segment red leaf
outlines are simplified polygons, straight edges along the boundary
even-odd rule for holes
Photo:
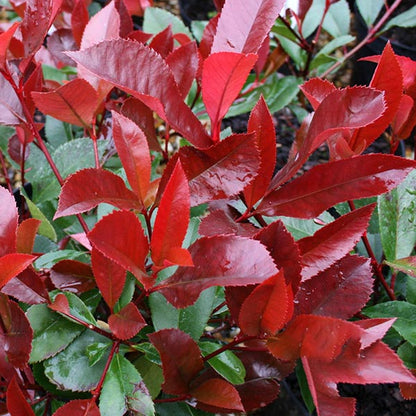
[[[293,303],[293,296],[290,289],[286,285],[282,269],[275,275],[271,277],[256,287],[243,303],[239,315],[239,325],[244,333],[250,336],[262,336],[266,334],[273,334],[277,333],[291,317],[293,310],[292,301]]]
[[[7,53],[11,39],[13,38],[15,32],[19,25],[19,24],[20,23],[16,22],[11,26],[7,29],[7,30],[0,34],[0,68],[4,69],[6,62],[7,57]]]
[[[49,308],[56,312],[59,312],[65,315],[70,316],[71,314],[70,307],[68,299],[64,294],[60,293],[56,296],[54,302],[49,305],[48,304]]]
[[[25,121],[26,119],[23,113],[23,109],[19,99],[15,91],[10,83],[6,80],[2,74],[0,74],[0,123],[7,125],[18,125]]]
[[[126,0],[115,0],[115,6],[119,14],[120,18],[120,37],[125,38],[134,30],[132,18],[126,5]]]
[[[35,414],[22,392],[15,377],[14,377],[9,384],[6,394],[6,398],[7,408],[10,416],[35,416]]]
[[[403,397],[407,400],[409,400],[416,399],[416,383],[400,383],[400,391]],[[415,368],[410,370],[414,376],[416,376],[416,372]]]
[[[240,396],[244,408],[247,412],[261,408],[269,404],[278,398],[280,390],[279,383],[274,379],[261,378],[248,381],[243,384],[235,386]]]
[[[88,234],[88,237],[92,245],[103,254],[118,264],[126,270],[130,271],[147,288],[154,283],[146,276],[145,265],[145,260],[148,254],[149,247],[148,242],[140,222],[134,213],[126,211],[115,211],[100,220]]]
[[[164,378],[163,389],[167,394],[185,394],[189,392],[189,382],[203,369],[204,365],[199,348],[193,339],[187,334],[178,329],[164,329],[148,335],[149,339],[158,351],[161,357]]]
[[[260,160],[260,168],[257,175],[244,191],[245,202],[248,208],[250,208],[263,197],[268,187],[273,174],[276,162],[276,138],[274,124],[270,113],[266,103],[262,96],[256,105],[253,109],[250,116],[247,129],[248,133],[255,132],[255,141],[259,150]]]
[[[117,313],[110,315],[108,319],[108,323],[113,334],[118,338],[122,340],[126,340],[133,337],[147,324],[135,304],[130,302]]]
[[[0,258],[0,287],[2,287],[10,280],[16,276],[29,266],[37,257],[32,255],[27,254],[17,253],[13,253],[11,254],[7,254],[1,257]]]
[[[76,78],[53,91],[45,92],[32,92],[32,97],[36,105],[40,111],[55,118],[65,122],[86,128],[91,126],[94,116],[95,111],[98,105],[98,95],[94,88],[85,80]]]
[[[203,126],[188,106],[184,103],[171,71],[169,67],[163,58],[146,45],[133,41],[120,39],[102,42],[86,50],[75,52],[68,52],[69,56],[77,62],[85,67],[97,76],[111,83],[142,101],[194,145],[202,148],[209,147],[212,143]],[[143,77],[143,72],[150,76]]]
[[[112,113],[113,119],[113,136],[115,145],[121,161],[126,173],[127,178],[132,189],[143,203],[149,190],[151,173],[151,162],[149,149],[145,134],[135,123],[124,116],[113,111]]]
[[[258,153],[253,138],[253,134],[243,134],[239,135],[235,134],[228,137],[219,143],[204,151],[193,148],[189,146],[181,148],[179,153],[181,162],[189,182],[191,198],[191,207],[216,199],[221,199],[230,197],[235,195],[242,191],[255,176],[259,167],[259,162]]]
[[[212,53],[226,51],[230,52],[251,53],[256,53],[275,22],[285,2],[284,0],[246,0],[242,8],[240,0],[227,0],[222,8],[212,49]]]
[[[328,316],[341,319],[350,319],[365,306],[373,290],[372,270],[368,259],[356,256],[346,256],[327,270],[322,272],[308,280],[303,282],[300,287],[295,299],[295,314],[310,314]]]
[[[126,278],[126,271],[113,261],[111,260],[96,249],[92,249],[91,254],[91,261],[95,279],[98,287],[105,301],[109,306],[112,311],[121,294],[122,294]]]
[[[314,218],[326,209],[338,203],[359,198],[374,196],[384,193],[396,187],[416,165],[414,161],[390,155],[376,154],[367,154],[369,155],[356,156],[350,159],[335,161],[316,166],[305,174],[266,196],[255,212],[269,216],[284,215],[300,218]]]
[[[205,381],[196,387],[192,388],[190,392],[193,397],[198,401],[197,407],[205,408],[199,404],[213,406],[219,408],[227,409],[227,411],[245,411],[238,392],[234,386],[225,380],[217,378],[213,378]]]
[[[190,42],[176,49],[167,56],[166,61],[170,68],[174,77],[176,83],[183,98],[185,98],[189,92],[193,82],[196,77],[199,66],[199,58],[197,46],[195,42]]]
[[[211,121],[211,135],[214,141],[219,141],[220,125],[223,118],[231,105],[237,97],[241,90],[245,82],[250,71],[253,67],[257,58],[255,54],[244,55],[240,53],[222,52],[211,55],[204,61],[202,75],[202,96],[206,109]]]
[[[89,15],[87,7],[84,0],[76,0],[74,7],[71,14],[71,25],[73,36],[78,46],[82,45],[81,44],[82,36],[86,26],[89,20]]]
[[[156,51],[160,55],[165,59],[173,49],[174,45],[173,32],[172,34],[171,24],[163,30],[154,36],[150,43],[149,42],[149,47]]]
[[[16,240],[16,251],[20,253],[28,253],[26,254],[32,253],[35,239],[37,231],[42,221],[34,218],[30,218],[25,220],[21,223],[17,229]]]
[[[73,400],[67,403],[58,409],[52,416],[100,416],[100,411],[96,404],[94,399],[84,399],[80,400]]]
[[[11,253],[16,251],[16,232],[18,224],[18,213],[14,197],[9,191],[2,187],[0,187],[0,204],[1,208],[0,225],[0,257],[6,254]]]
[[[201,55],[204,60],[210,55],[213,43],[217,28],[218,21],[221,14],[217,14],[216,16],[210,19],[208,23],[205,27],[203,33],[201,41],[199,45],[199,50]]]
[[[73,260],[62,260],[55,264],[50,271],[50,278],[55,287],[61,290],[79,294],[95,288],[95,283],[91,267],[87,264]]]
[[[276,266],[265,247],[257,241],[242,237],[227,235],[229,236],[204,237],[196,241],[189,249],[194,263],[194,267],[179,267],[175,274],[154,288],[160,291],[168,301],[178,308],[182,308],[193,304],[197,299],[201,291],[212,286],[243,286],[262,282],[277,272]],[[246,253],[251,253],[248,257]]]
[[[328,95],[337,90],[337,89],[332,83],[327,80],[324,80],[320,78],[313,78],[301,85],[300,88],[311,104],[315,112],[321,103]]]
[[[75,41],[73,37],[71,29],[59,28],[50,35],[48,35],[46,43],[47,49],[55,60],[57,67],[68,65],[73,66],[75,65],[74,61],[70,58],[63,52],[71,50],[77,50],[78,46]],[[38,91],[42,91],[39,88]]]
[[[141,210],[142,204],[135,194],[126,187],[123,180],[118,176],[109,171],[91,168],[81,170],[72,175],[67,178],[60,194],[58,208],[55,214],[54,219],[87,211],[94,208],[99,204],[105,202],[113,205],[121,209],[134,209]]]
[[[414,127],[416,123],[416,117],[412,117],[412,111],[416,111],[415,110],[416,105],[414,100],[408,95],[404,94],[401,99],[401,101],[397,112],[391,124],[392,128],[392,132],[396,139],[406,139],[410,134]]]
[[[6,295],[0,294],[0,314],[2,322],[2,330],[0,330],[0,337],[1,345],[5,352],[7,357],[7,361],[15,367],[22,369],[27,366],[32,346],[31,345],[33,334],[33,332],[24,312],[17,303],[10,301]]]
[[[303,238],[297,241],[301,252],[303,266],[302,275],[302,279],[306,280],[327,268],[350,252],[359,240],[366,232],[375,205],[371,204],[344,215],[320,229],[312,236]]]
[[[190,211],[190,196],[188,182],[179,160],[178,161],[163,193],[159,206],[152,234],[151,245],[152,259],[155,266],[162,267],[166,264],[177,264],[185,266],[192,266],[192,261],[189,255],[186,263],[178,262],[179,259],[174,255],[179,253],[188,228]]]

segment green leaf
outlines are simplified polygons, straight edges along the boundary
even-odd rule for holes
[[[311,393],[309,387],[306,375],[304,371],[302,363],[299,361],[296,366],[296,370],[295,368],[298,383],[303,400],[307,408],[309,413],[312,414],[315,409],[315,407]]]
[[[152,7],[147,7],[144,14],[143,31],[147,33],[156,34],[164,30],[170,25],[173,33],[183,33],[187,35],[190,39],[194,39],[193,38],[192,34],[186,26],[179,18],[168,11],[160,8]]]
[[[321,21],[324,12],[325,6],[325,0],[314,0],[305,17],[302,26],[302,33],[305,39],[314,33]]]
[[[414,277],[406,276],[406,300],[410,303],[416,305],[416,280]]]
[[[273,27],[272,28],[272,32],[293,42],[297,44],[298,40],[293,32],[279,19],[277,19]]]
[[[101,358],[92,366],[90,366],[87,349],[91,344],[98,343],[104,343],[108,339],[90,330],[86,330],[77,338],[64,350],[58,354],[44,362],[45,370],[45,374],[51,382],[60,387],[60,389],[75,391],[90,391],[96,387],[100,379],[105,367],[109,353],[109,347],[107,354],[103,354]]]
[[[52,311],[44,304],[40,304],[31,306],[26,313],[28,319],[34,332],[30,362],[33,363],[41,361],[53,356],[67,347],[75,338],[81,334],[84,329],[83,327],[68,320],[59,314]]]
[[[415,27],[416,25],[416,5],[413,7],[389,20],[386,25],[382,28],[382,32],[384,32],[395,26],[404,27]]]
[[[245,367],[239,358],[230,350],[227,350],[207,360],[211,367],[232,384],[240,384],[244,383],[246,374]],[[217,350],[222,346],[213,342],[205,341],[198,343],[203,356],[207,356]]]
[[[379,222],[381,239],[385,255],[387,261],[391,261],[409,256],[414,248],[416,241],[416,176],[416,171],[412,171],[407,177],[397,188],[390,192],[379,196],[378,201]]]
[[[48,142],[54,150],[61,145],[68,141],[69,138],[67,136],[68,129],[65,127],[65,123],[52,117],[47,115],[45,122],[45,134],[47,138]]]
[[[142,377],[145,384],[148,389],[153,400],[159,395],[164,380],[162,368],[158,365],[148,360],[144,355],[134,361],[134,365],[137,369]]]
[[[322,54],[324,54],[328,55],[338,48],[347,44],[354,41],[356,37],[349,35],[344,35],[339,37],[338,37],[329,42],[321,49],[319,51],[315,57],[314,59]]]
[[[412,369],[416,368],[416,347],[411,345],[409,342],[405,342],[398,348],[397,353],[398,355],[404,363],[408,368]]]
[[[81,320],[89,324],[96,326],[97,322],[92,314],[89,309],[81,299],[74,294],[69,292],[65,292],[64,294],[68,300],[69,305],[71,314]],[[59,292],[52,294],[52,300],[54,301]],[[66,317],[67,320],[71,318]]]
[[[205,28],[207,25],[208,21],[202,21],[192,20],[191,23],[191,30],[194,38],[199,42],[200,42],[203,36],[203,32]]]
[[[82,261],[82,259],[87,253],[74,250],[61,250],[59,251],[47,253],[39,257],[34,263],[34,267],[38,269],[43,269],[41,268],[49,269],[53,267],[53,265],[62,260],[69,259]]]
[[[102,359],[103,355],[107,352],[110,347],[111,349],[111,341],[107,339],[107,342],[98,342],[90,344],[86,349],[86,353],[88,358],[89,366],[92,366],[98,363],[98,361]]]
[[[43,76],[46,80],[51,80],[59,82],[65,81],[68,79],[67,74],[63,71],[54,67],[44,64],[42,64],[42,68]]]
[[[190,406],[190,405],[182,402],[180,403],[160,403],[156,405],[157,415],[160,416],[212,416],[212,413],[208,413]]]
[[[367,25],[368,26],[372,26],[379,14],[381,10],[384,5],[384,0],[356,0],[356,4],[361,15]]]
[[[349,6],[347,0],[339,0],[331,5],[326,15],[323,23],[323,27],[329,34],[335,38],[350,34],[350,11]]]
[[[301,69],[304,68],[307,61],[307,55],[306,51],[301,48],[298,44],[293,42],[285,37],[277,35],[278,41],[279,39],[280,44],[284,50],[289,56],[295,64],[297,69]],[[281,78],[283,79],[287,77]]]
[[[144,353],[147,359],[151,362],[160,366],[162,363],[161,364],[161,359],[159,353],[155,347],[149,342],[145,342],[134,346],[136,350],[137,350]]]
[[[136,414],[144,416],[150,416],[155,414],[153,402],[144,383],[137,369],[125,358],[121,354],[116,354],[113,358],[105,378],[101,392],[99,408],[102,416],[122,416],[129,410],[132,414]]]
[[[411,256],[409,257],[403,258],[391,261],[385,261],[385,263],[395,270],[400,271],[409,275],[413,277],[416,277],[416,256]]]

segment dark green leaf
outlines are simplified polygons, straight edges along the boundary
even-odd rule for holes
[[[408,368],[412,369],[416,368],[416,347],[411,345],[411,343],[407,342],[405,342],[399,347],[397,352],[399,357],[401,358],[404,363]]]

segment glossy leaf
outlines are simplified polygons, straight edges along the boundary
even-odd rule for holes
[[[7,29],[7,30],[0,34],[0,66],[3,70],[5,67],[7,57],[7,53],[11,39],[13,38],[15,32],[19,25],[19,24],[20,23],[16,22],[11,26]]]
[[[243,286],[262,282],[277,272],[276,267],[265,247],[257,241],[246,238],[228,235],[229,236],[204,237],[196,241],[189,249],[194,263],[194,267],[179,267],[173,276],[167,279],[154,288],[166,297],[166,299],[176,307],[181,308],[188,306],[194,303],[202,290],[214,286]],[[208,260],[215,258],[215,263]],[[250,257],[244,254],[250,252]]]
[[[87,128],[92,124],[95,112],[98,106],[98,95],[94,88],[85,80],[77,78],[52,91],[44,92],[32,92],[32,97],[38,109],[45,114],[68,123]]]
[[[149,339],[158,351],[161,357],[164,377],[163,390],[169,394],[185,394],[189,392],[189,384],[194,377],[203,369],[204,365],[199,348],[189,335],[177,329],[164,329],[148,335]]]
[[[241,7],[241,3],[237,0],[227,0],[222,8],[212,49],[212,53],[219,52],[224,52],[257,53],[264,39],[265,39],[276,20],[284,4],[284,0],[249,0],[245,3],[245,7]]]
[[[101,203],[109,203],[121,209],[141,209],[142,205],[140,201],[136,195],[126,187],[122,179],[108,170],[89,168],[91,169],[84,169],[68,177],[61,191],[57,210],[55,214],[54,219],[69,215],[75,215],[89,210],[94,208]],[[88,182],[88,186],[84,185]]]
[[[40,220],[33,218],[29,218],[20,223],[17,229],[16,242],[16,251],[20,253],[28,253],[26,254],[32,253],[36,235],[41,222]]]
[[[255,176],[259,167],[259,162],[258,155],[252,134],[231,135],[209,149],[203,151],[188,146],[181,149],[179,153],[182,166],[188,178],[191,198],[191,206],[195,206],[216,199],[221,199],[230,197],[235,195],[242,191]]]
[[[351,251],[362,236],[366,233],[372,213],[374,209],[374,203],[353,211],[326,225],[316,232],[313,236],[304,238],[297,242],[301,253],[303,266],[302,273],[302,279],[306,280],[327,268],[345,256]]]
[[[190,207],[190,196],[187,178],[179,161],[176,165],[163,193],[159,206],[153,230],[151,242],[150,246],[154,265],[158,267],[163,267],[167,265],[176,264],[186,266],[192,266],[192,260],[188,252],[181,247],[188,228]]]
[[[84,30],[87,25],[89,20],[89,16],[87,6],[83,0],[77,0],[74,5],[71,15],[71,26],[72,32],[74,39],[79,46],[81,45],[82,37]]]
[[[416,277],[416,256],[410,256],[410,257],[398,259],[393,261],[386,261],[386,265],[387,264],[394,269],[398,271],[402,271],[402,272],[414,277]]]
[[[2,211],[2,214],[0,218],[0,256],[17,251],[16,250],[16,232],[18,224],[18,214],[16,204],[13,195],[9,191],[2,187],[0,187],[0,203]]]
[[[2,73],[0,76],[0,94],[1,92],[0,101],[0,124],[9,125],[18,125],[26,120],[21,103],[15,91],[10,83],[5,78]]]
[[[153,49],[160,55],[165,59],[172,51],[174,46],[174,41],[171,26],[168,26],[163,30],[155,35],[149,43],[149,47]]]
[[[96,287],[93,276],[91,266],[87,264],[74,260],[62,260],[55,264],[50,271],[50,278],[55,287],[63,291],[75,293],[83,293]]]
[[[109,316],[108,321],[111,330],[114,335],[118,338],[122,340],[126,340],[131,338],[137,334],[147,324],[140,312],[134,303],[129,303],[118,312]]]
[[[27,254],[17,253],[13,253],[11,254],[7,254],[1,257],[0,258],[0,287],[2,287],[12,279],[28,267],[37,257],[32,255]]]
[[[368,301],[373,290],[373,282],[371,266],[369,260],[361,257],[348,255],[344,258],[333,265],[328,269],[303,282],[302,283],[295,298],[295,314],[310,314],[326,316],[342,319],[350,319],[365,306]]]
[[[151,166],[150,153],[145,134],[135,123],[124,116],[113,111],[112,113],[113,121],[113,137],[118,154],[126,173],[127,178],[132,189],[142,202],[145,200],[150,184]]]
[[[312,78],[299,87],[305,95],[307,97],[313,108],[316,111],[319,106],[324,99],[330,94],[336,90],[336,88],[330,81],[319,78]]]
[[[257,58],[254,54],[244,55],[240,53],[224,52],[212,54],[204,61],[202,73],[202,96],[206,109],[211,121],[211,133],[214,141],[218,141],[220,124],[225,115],[233,102],[237,97],[245,82],[250,71],[253,67]]]
[[[165,61],[150,48],[137,42],[119,39],[102,42],[86,50],[67,53],[70,57],[96,75],[138,98],[169,123],[171,127],[175,129],[194,145],[200,147],[209,147],[212,143],[198,119],[184,103],[171,71]],[[142,73],[148,73],[150,77],[143,77]],[[138,67],[142,69],[138,72]]]
[[[27,401],[18,383],[16,378],[14,377],[8,386],[6,394],[6,399],[7,409],[10,415],[11,416],[35,416],[35,414],[31,407]]]
[[[389,191],[398,185],[415,165],[413,161],[389,155],[375,154],[357,156],[350,159],[331,162],[323,165],[316,166],[299,178],[271,193],[263,199],[256,212],[266,215],[285,215],[298,218],[314,218],[326,209],[340,202],[373,196]]]
[[[100,416],[100,412],[94,400],[86,399],[80,399],[76,400],[73,400],[67,403],[58,409],[52,416]]]
[[[145,268],[145,262],[148,252],[148,242],[140,222],[134,213],[126,211],[115,211],[101,219],[89,233],[88,237],[92,245],[103,254],[118,264],[124,269],[129,271],[140,281],[147,287],[153,283],[146,275]],[[115,228],[119,231],[114,233]]]

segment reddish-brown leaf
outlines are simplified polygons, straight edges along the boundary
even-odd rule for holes
[[[328,316],[341,319],[349,319],[362,309],[368,300],[373,290],[373,285],[372,270],[369,260],[361,257],[348,255],[328,269],[305,281],[301,285],[295,299],[295,314],[310,314]]]
[[[163,30],[155,35],[149,44],[149,47],[153,49],[160,55],[165,59],[172,51],[174,46],[174,42],[172,30],[171,25],[169,25]]]
[[[179,160],[178,161],[164,191],[160,201],[151,239],[151,245],[152,259],[155,266],[160,267],[167,265],[177,264],[185,266],[192,266],[192,260],[189,254],[187,259],[182,256],[178,258],[177,254],[180,254],[182,245],[184,239],[188,228],[190,211],[190,196],[188,182]],[[184,263],[183,264],[183,260],[188,260]]]
[[[305,174],[266,196],[255,212],[266,215],[285,215],[300,218],[314,218],[326,209],[338,203],[359,198],[374,196],[384,193],[396,187],[416,165],[414,161],[390,155],[376,154],[367,154],[369,155],[356,156],[350,159],[334,161],[313,168]]]
[[[100,220],[88,234],[88,237],[92,245],[103,254],[118,264],[126,270],[130,271],[137,279],[143,283],[146,288],[153,284],[153,280],[147,277],[145,269],[145,260],[148,254],[149,248],[148,240],[144,233],[141,223],[134,213],[126,211],[115,211]]]
[[[319,78],[312,78],[299,87],[300,88],[311,104],[315,112],[321,103],[330,93],[334,92],[337,89],[330,81]]]
[[[262,96],[251,112],[248,124],[247,131],[250,133],[255,133],[255,141],[259,150],[260,160],[260,168],[257,175],[244,191],[245,202],[249,209],[263,197],[270,183],[274,170],[276,162],[276,138],[274,124],[270,113],[266,103]]]
[[[37,231],[41,223],[41,221],[37,219],[33,218],[29,218],[20,223],[17,229],[16,240],[16,251],[20,253],[25,253],[29,254],[33,252],[33,247]]]
[[[7,189],[0,187],[0,204],[1,208],[0,225],[0,257],[6,254],[11,253],[16,251],[16,232],[18,224],[18,213],[14,197]]]
[[[257,150],[255,144],[253,134],[236,134],[228,137],[214,146],[206,150],[199,150],[189,146],[181,148],[179,153],[181,162],[189,182],[191,198],[191,207],[216,199],[228,198],[237,194],[245,188],[255,176],[259,167],[259,159]]]
[[[96,404],[94,399],[82,399],[78,400],[73,400],[67,403],[58,409],[52,416],[100,416],[100,411]]]
[[[112,113],[113,121],[113,136],[115,145],[121,161],[126,173],[127,178],[132,189],[143,203],[149,190],[151,173],[151,162],[149,149],[145,134],[135,123],[124,116],[113,111]]]
[[[120,39],[101,42],[88,49],[77,52],[67,52],[70,57],[100,78],[109,82],[138,98],[165,120],[176,130],[194,145],[202,148],[209,147],[212,143],[203,126],[188,106],[184,102],[171,71],[169,67],[162,57],[147,46],[138,42]],[[150,76],[143,77],[143,72]]]
[[[54,311],[57,312],[61,313],[70,317],[71,313],[69,302],[68,299],[63,293],[59,293],[55,298],[53,302],[47,306]]]
[[[199,348],[195,341],[187,334],[178,329],[164,329],[148,335],[149,339],[158,351],[161,357],[164,377],[163,390],[169,394],[185,394],[189,392],[189,382],[203,369],[204,365]]]
[[[250,336],[262,336],[277,333],[291,317],[293,310],[293,296],[290,288],[287,287],[284,276],[283,269],[275,275],[271,277],[256,287],[243,303],[239,315],[239,325],[244,333]]]
[[[11,416],[35,416],[35,414],[31,407],[27,401],[17,381],[15,376],[10,382],[7,389],[6,395],[6,399],[7,409],[10,415]]]
[[[105,202],[113,205],[121,209],[135,209],[140,210],[142,207],[142,203],[134,193],[126,187],[122,178],[107,170],[90,168],[81,170],[72,175],[67,178],[60,194],[58,208],[55,214],[54,219],[87,211],[94,208],[99,204]]]
[[[122,340],[126,340],[131,338],[137,334],[147,324],[140,312],[135,304],[130,302],[117,313],[110,315],[108,319],[108,323],[113,334],[118,338]]]
[[[371,204],[344,215],[315,232],[313,236],[303,238],[297,241],[301,254],[303,267],[302,274],[302,279],[306,280],[329,267],[349,253],[366,231],[375,205]]]
[[[400,383],[400,391],[402,396],[407,400],[409,400],[416,399],[416,383]],[[411,369],[412,374],[416,377],[416,369]]]
[[[0,74],[0,124],[11,125],[18,125],[26,120],[21,103],[15,91],[10,83],[6,80],[2,74]]]
[[[2,287],[9,281],[20,273],[30,265],[36,258],[36,256],[20,253],[11,253],[0,257],[0,287]]]
[[[194,267],[179,267],[175,274],[160,284],[157,288],[175,307],[182,308],[194,304],[202,290],[214,286],[242,286],[260,283],[277,273],[277,269],[267,250],[260,242],[243,237],[229,235],[225,236],[204,237],[196,241],[189,249],[194,263]]]
[[[19,25],[19,24],[20,23],[16,22],[11,26],[4,32],[0,34],[0,68],[4,69],[6,62],[7,55],[7,51],[9,47],[10,42],[13,37],[15,32]]]
[[[222,8],[212,49],[212,53],[226,51],[230,52],[251,53],[256,53],[275,22],[285,2],[284,0],[246,0],[242,8],[240,0],[227,0]]]
[[[89,15],[88,10],[86,4],[84,0],[76,0],[76,1],[71,14],[71,26],[73,37],[79,47],[81,44],[82,36],[86,26],[89,20]]]
[[[36,105],[40,111],[55,118],[68,123],[87,128],[91,125],[93,120],[95,111],[98,105],[98,96],[95,90],[86,80],[77,78],[52,91],[46,92],[32,92],[32,97]]]
[[[254,54],[245,55],[241,53],[223,52],[210,55],[204,62],[202,73],[202,96],[206,109],[211,121],[211,135],[214,141],[219,141],[220,125],[223,118],[231,105],[237,97],[241,90],[245,82],[250,71],[253,67],[257,58]]]
[[[95,288],[95,283],[93,273],[90,265],[74,260],[62,260],[55,264],[50,271],[50,278],[55,287],[61,290],[79,294]]]
[[[210,20],[204,29],[203,34],[201,41],[199,45],[199,51],[203,59],[206,59],[210,55],[213,43],[217,28],[218,21],[221,14],[218,14]]]

